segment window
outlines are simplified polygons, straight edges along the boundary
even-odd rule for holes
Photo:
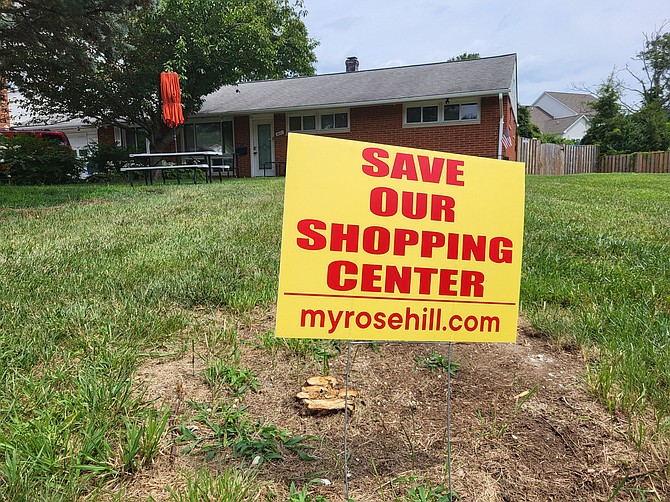
[[[223,121],[221,122],[211,122],[188,124],[184,125],[184,146],[186,151],[214,151],[223,154],[234,154],[232,121]]]
[[[444,116],[444,121],[473,120],[478,120],[478,103],[464,103],[462,104],[449,104],[445,105]]]
[[[147,153],[146,138],[138,129],[133,129],[131,130],[124,130],[125,133],[123,137],[123,146],[127,149],[135,153]]]
[[[295,116],[289,117],[289,131],[311,131],[316,129],[316,115],[307,115],[305,116]]]
[[[288,125],[289,131],[312,131],[316,132],[321,131],[349,129],[349,112],[339,111],[331,113],[311,113],[303,115],[293,115],[288,117]]]
[[[446,102],[433,103],[425,103],[418,105],[405,106],[404,121],[405,125],[414,125],[447,123],[460,122],[479,122],[479,100],[473,101],[446,100]]]
[[[422,119],[422,107],[408,107],[406,110],[406,123],[420,123]]]

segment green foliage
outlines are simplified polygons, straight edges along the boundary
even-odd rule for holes
[[[13,137],[0,136],[0,170],[6,175],[11,176],[11,183],[24,185],[47,184],[63,184],[78,181],[82,166],[81,161],[75,157],[71,149],[48,140],[43,139],[31,134],[17,134]]]
[[[479,53],[467,53],[467,52],[451,58],[447,60],[448,62],[455,61],[475,60],[480,58],[481,57]]]
[[[112,144],[106,143],[95,143],[89,149],[87,157],[87,162],[92,166],[95,173],[101,173],[118,172],[130,159],[129,154],[138,152],[122,147],[117,143]]]
[[[573,139],[565,138],[561,135],[556,133],[540,133],[539,138],[542,143],[563,144],[574,144],[575,142]]]
[[[621,107],[622,84],[616,80],[613,73],[598,89],[598,98],[593,107],[597,115],[591,122],[590,128],[582,141],[585,144],[595,144],[599,146],[601,155],[625,153],[662,151],[669,150],[670,144],[670,33],[659,30],[650,36],[646,36],[643,50],[637,53],[635,58],[643,64],[643,76],[638,76],[629,69],[629,73],[637,80],[639,88],[635,89],[641,97],[641,104],[637,110],[627,113]]]
[[[622,93],[622,84],[612,74],[598,89],[596,101],[591,105],[596,115],[591,121],[589,128],[581,143],[598,145],[601,155],[625,153],[636,151],[639,144],[638,138],[639,134],[631,117],[625,114],[620,104]]]
[[[66,56],[73,59],[78,57],[76,52],[86,46],[91,44],[112,49],[120,40],[125,31],[121,15],[133,10],[142,5],[149,5],[152,0],[43,0],[38,2],[19,1],[2,3],[2,23],[0,23],[0,74],[6,74],[6,66],[11,66],[12,62],[23,60],[22,64],[27,66],[34,63],[37,58],[45,58],[50,54],[54,59]]]
[[[239,366],[239,356],[236,352],[235,355],[230,357],[230,362],[226,361],[227,358],[212,358],[204,372],[206,381],[212,386],[216,387],[222,385],[227,386],[234,396],[241,397],[250,389],[256,392],[260,386],[259,382],[256,379],[253,371]]]
[[[452,362],[450,364],[447,357],[434,350],[432,350],[430,354],[426,356],[417,355],[414,357],[415,363],[414,368],[415,372],[417,368],[428,369],[434,374],[436,370],[445,373],[449,372],[451,376],[455,377],[457,368],[460,364]]]
[[[658,151],[664,151],[670,149],[670,121],[668,121],[668,111],[662,108],[659,100],[655,100],[644,104],[637,112],[632,115],[632,120],[637,130],[637,135],[638,143],[633,151],[651,152]]]
[[[539,138],[542,134],[538,126],[532,122],[530,110],[529,106],[518,105],[518,118],[517,135],[526,138]]]
[[[239,407],[234,404],[227,404],[223,408],[214,410],[203,407],[193,420],[208,429],[212,433],[199,435],[195,433],[199,428],[184,426],[179,427],[180,436],[178,441],[187,444],[184,454],[200,449],[204,452],[207,460],[213,459],[218,453],[225,454],[229,448],[234,457],[242,457],[252,459],[256,465],[267,461],[283,459],[284,451],[288,450],[295,453],[301,460],[309,461],[315,459],[307,452],[314,447],[306,443],[319,438],[311,436],[293,436],[290,432],[278,428],[272,424],[266,424],[263,419],[255,420],[246,412],[244,407]]]
[[[294,482],[292,482],[289,489],[289,497],[288,502],[329,502],[325,497],[319,495],[313,496],[309,493],[309,484],[304,486],[300,489],[297,488]]]
[[[455,492],[450,493],[448,487],[441,485],[433,485],[430,480],[418,478],[417,476],[413,476],[395,478],[389,483],[389,487],[397,501],[402,500],[408,502],[449,502],[452,500],[457,500],[461,497]],[[403,495],[401,499],[401,492]]]
[[[645,35],[645,41],[643,50],[636,54],[636,59],[642,62],[645,78],[636,77],[642,88],[643,105],[648,105],[654,103],[660,108],[666,110],[666,112],[670,111],[670,32],[663,33],[661,28],[649,36]]]
[[[256,476],[256,471],[244,470],[237,466],[230,465],[214,477],[206,466],[201,467],[195,474],[184,475],[186,482],[186,487],[176,490],[169,486],[170,500],[177,502],[221,501],[230,502],[246,502],[255,499],[262,485],[255,480]]]
[[[162,123],[159,89],[159,75],[164,69],[179,73],[185,117],[199,110],[205,97],[222,86],[243,80],[312,74],[316,59],[313,50],[317,43],[308,37],[303,18],[302,2],[291,3],[283,0],[160,0],[148,3],[141,9],[120,9],[113,19],[119,26],[110,39],[90,40],[73,36],[70,43],[44,49],[44,39],[30,40],[21,51],[7,53],[0,65],[0,72],[19,89],[28,102],[29,109],[36,113],[85,116],[122,127],[138,126],[149,140],[153,150],[172,141],[171,131]],[[30,10],[26,15],[39,15]]]

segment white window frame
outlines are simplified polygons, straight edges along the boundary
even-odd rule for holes
[[[195,146],[197,140],[195,126],[203,124],[218,124],[221,138],[221,155],[228,156],[233,155],[235,147],[235,135],[233,118],[225,117],[217,120],[209,120],[205,119],[193,120],[189,120],[183,127],[181,134],[181,147],[183,151],[186,151],[187,140],[186,136],[188,132],[193,132],[191,140]],[[226,151],[226,148],[224,132],[224,123],[231,123],[231,145],[232,151]],[[190,129],[192,125],[194,129]]]
[[[480,124],[482,111],[481,108],[481,98],[452,98],[428,101],[407,103],[403,104],[403,127],[411,128],[416,127],[446,126],[453,125]],[[471,104],[476,104],[477,108],[477,119],[466,119],[460,118],[461,111],[460,105],[468,105]],[[457,120],[445,120],[444,111],[446,105],[459,105],[459,119]],[[434,107],[437,106],[437,121],[423,121],[423,109],[427,107]],[[418,122],[407,122],[408,109],[421,108],[422,121]]]
[[[288,132],[297,132],[309,134],[316,134],[343,133],[350,132],[351,122],[351,118],[350,109],[335,109],[313,110],[302,111],[298,113],[291,113],[286,115],[286,127]],[[322,117],[325,116],[332,115],[334,123],[336,114],[347,114],[347,127],[342,127],[322,128]],[[315,129],[311,129],[305,130],[302,128],[303,124],[303,116],[315,116]],[[290,119],[297,117],[301,117],[301,129],[292,130],[290,127]]]

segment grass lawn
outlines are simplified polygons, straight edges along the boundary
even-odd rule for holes
[[[655,409],[658,428],[670,433],[670,393],[670,176],[660,175],[610,174],[602,175],[527,178],[527,191],[523,275],[521,291],[524,312],[534,325],[562,344],[576,344],[589,347],[588,378],[594,392],[612,409],[621,408],[629,412],[640,413],[650,405]]]
[[[196,185],[136,187],[121,185],[87,185],[48,187],[0,186],[0,417],[0,500],[71,500],[116,477],[138,471],[157,454],[158,444],[168,429],[168,410],[155,407],[133,388],[133,376],[140,362],[159,353],[186,351],[201,328],[197,310],[221,309],[242,319],[256,307],[269,307],[276,299],[284,179],[260,179]],[[560,346],[583,347],[588,361],[587,383],[611,411],[623,410],[632,417],[652,416],[639,436],[663,441],[670,438],[670,175],[611,174],[527,178],[526,229],[521,293],[523,314]],[[253,386],[253,378],[239,369],[209,367],[209,377]],[[303,440],[267,426],[272,440],[295,446]],[[321,354],[327,347],[311,347]]]

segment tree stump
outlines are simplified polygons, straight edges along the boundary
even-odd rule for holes
[[[300,401],[305,411],[314,414],[331,413],[345,410],[345,396],[347,403],[347,407],[350,413],[353,413],[355,406],[354,400],[359,394],[357,391],[350,388],[346,391],[343,384],[338,381],[335,377],[329,376],[315,376],[307,379],[300,392],[296,394],[296,398]]]

